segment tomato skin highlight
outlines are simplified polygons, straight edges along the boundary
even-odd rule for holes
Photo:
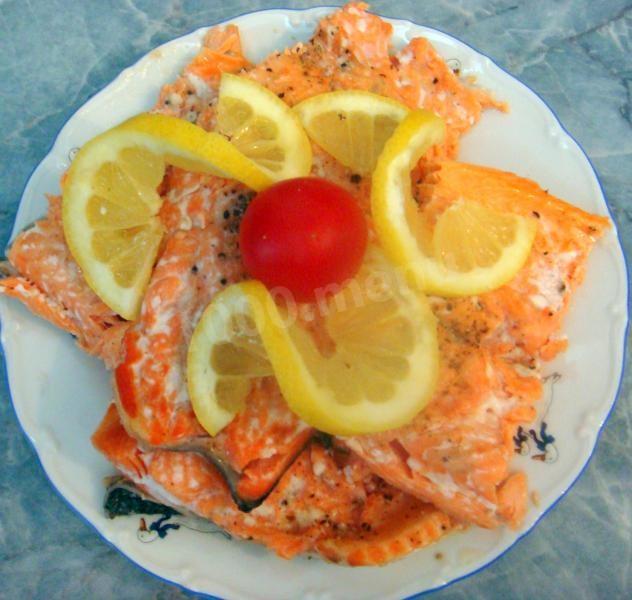
[[[240,246],[245,267],[250,276],[261,281],[270,289],[279,288],[287,290],[296,302],[310,302],[353,277],[361,265],[367,245],[368,231],[364,214],[351,194],[336,184],[316,177],[306,177],[281,181],[260,192],[249,205],[240,226]]]

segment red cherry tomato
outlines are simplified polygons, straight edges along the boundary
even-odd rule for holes
[[[319,290],[331,289],[331,284],[341,284],[356,274],[361,264],[366,248],[368,232],[365,217],[354,198],[343,188],[324,179],[308,177],[280,181],[257,195],[247,208],[240,227],[240,246],[246,269],[252,277],[261,281],[269,288],[286,288],[297,302],[308,302],[316,299]]]

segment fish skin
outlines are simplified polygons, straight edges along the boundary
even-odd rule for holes
[[[180,452],[158,449],[144,450],[124,429],[115,405],[111,404],[92,439],[93,445],[146,494],[161,502],[211,520],[235,537],[262,543],[282,557],[288,559],[305,552],[318,552],[328,561],[352,565],[379,565],[402,557],[415,549],[432,543],[457,526],[445,514],[387,484],[371,473],[361,460],[342,449],[326,448],[316,441],[301,452],[263,503],[248,513],[241,511],[235,502],[222,475],[208,459],[196,452]]]

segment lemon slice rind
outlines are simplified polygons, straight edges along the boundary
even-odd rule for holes
[[[252,320],[282,393],[291,410],[308,423],[320,430],[337,435],[351,435],[382,431],[407,424],[427,404],[435,388],[439,361],[435,318],[425,298],[403,283],[397,289],[400,312],[408,318],[415,337],[414,350],[405,357],[409,366],[407,376],[394,382],[394,393],[383,401],[375,402],[365,398],[351,404],[342,403],[332,389],[314,376],[314,369],[310,369],[282,313],[265,287],[258,281],[248,281],[231,286],[216,296],[205,311],[196,327],[189,347],[187,376],[191,401],[198,419],[210,434],[214,435],[229,423],[235,415],[216,404],[213,391],[218,379],[209,359],[213,345],[227,338],[226,324],[233,313],[247,313]]]
[[[62,210],[63,229],[68,246],[89,286],[112,310],[126,319],[133,320],[138,316],[143,297],[160,245],[163,229],[157,214],[163,201],[157,194],[147,202],[138,197],[130,198],[130,203],[137,202],[141,213],[146,209],[147,220],[128,224],[132,227],[143,227],[142,244],[133,250],[142,253],[137,261],[138,267],[131,285],[124,286],[117,283],[111,264],[97,259],[92,243],[94,234],[99,227],[89,221],[87,212],[90,199],[96,195],[94,187],[95,176],[103,165],[117,162],[122,151],[132,148],[139,148],[155,155],[165,162],[187,169],[239,180],[256,190],[266,188],[272,181],[254,163],[245,157],[221,135],[207,132],[192,124],[177,118],[154,114],[141,114],[92,139],[84,145],[74,158],[64,184]]]
[[[396,125],[404,119],[409,111],[407,107],[393,99],[362,90],[340,90],[316,95],[297,104],[294,108],[310,138],[335,158],[338,162],[360,174],[370,174],[386,140]],[[389,130],[381,133],[376,141],[375,121],[369,122],[378,118],[389,123]],[[363,118],[364,126],[356,130],[349,124],[355,115]],[[331,115],[330,126],[331,131],[325,131],[319,119]],[[346,150],[341,148],[341,137],[347,140]]]
[[[239,181],[256,191],[261,191],[272,183],[271,179],[252,161],[240,152],[221,135],[215,132],[208,132],[197,126],[184,120],[164,115],[146,113],[134,117],[115,128],[121,132],[129,132],[133,135],[137,135],[150,151],[164,156],[167,163],[189,171],[207,173]]]
[[[250,157],[267,175],[273,181],[306,176],[310,173],[312,165],[312,152],[309,140],[297,116],[287,104],[271,91],[249,78],[228,73],[223,73],[220,84],[218,106],[218,131],[224,135],[228,133],[223,128],[221,104],[223,99],[229,98],[243,102],[249,105],[255,116],[268,119],[276,125],[276,132],[277,136],[274,142],[286,154],[281,168],[277,170],[272,170],[261,163],[257,163],[257,157]],[[241,150],[248,156],[246,149]]]
[[[451,270],[422,248],[423,244],[415,233],[423,229],[418,207],[411,195],[410,172],[431,146],[441,142],[444,136],[445,126],[440,118],[429,111],[419,110],[410,113],[387,142],[376,166],[372,181],[371,204],[376,230],[382,246],[389,257],[404,272],[411,283],[427,293],[449,297],[473,295],[494,290],[511,280],[524,264],[528,256],[535,236],[536,226],[531,220],[515,215],[515,235],[512,243],[503,248],[500,258],[490,267],[476,267],[466,272]]]

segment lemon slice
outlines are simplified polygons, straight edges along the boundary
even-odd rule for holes
[[[250,281],[232,285],[216,295],[203,314],[195,329],[188,349],[187,370],[187,380],[190,399],[198,420],[210,435],[215,435],[228,424],[244,406],[253,382],[257,378],[272,375],[273,371],[261,339],[259,331],[264,328],[271,337],[276,333],[262,314],[262,310],[271,300],[262,283]],[[259,323],[255,323],[255,317],[259,317]]]
[[[427,404],[434,390],[438,369],[438,352],[435,319],[425,299],[400,279],[380,251],[373,247],[368,249],[366,259],[357,277],[321,307],[323,315],[319,337],[326,337],[327,344],[318,343],[308,330],[291,320],[291,312],[280,309],[262,283],[253,281],[236,284],[219,293],[207,308],[195,329],[188,352],[188,383],[190,398],[198,420],[211,435],[215,435],[231,421],[247,400],[253,381],[262,376],[274,375],[290,408],[305,421],[320,430],[339,435],[359,434],[386,430],[406,424]]]
[[[163,231],[157,214],[162,202],[156,190],[163,177],[166,162],[191,171],[210,173],[239,180],[258,191],[272,182],[254,163],[245,157],[220,135],[208,132],[184,120],[156,114],[141,114],[94,138],[82,147],[73,160],[63,189],[63,228],[67,243],[88,284],[111,309],[129,320],[137,317],[148,280],[159,249]]]
[[[310,137],[320,146],[345,166],[360,174],[371,174],[384,145],[399,124],[409,112],[405,106],[394,100],[369,92],[357,90],[324,93],[305,100],[294,107]]]
[[[446,296],[463,296],[483,293],[498,288],[511,280],[523,265],[529,255],[536,231],[536,221],[484,207],[484,198],[479,202],[457,200],[439,216],[433,226],[426,222],[412,196],[410,172],[429,148],[443,139],[444,125],[440,118],[428,111],[418,110],[411,113],[398,127],[386,144],[373,174],[371,198],[372,213],[380,242],[391,260],[407,273],[409,280],[428,293]]]
[[[217,121],[218,131],[229,139],[239,151],[252,160],[271,178],[276,181],[309,175],[312,164],[312,152],[309,140],[298,119],[289,106],[271,91],[250,79],[224,72],[221,78],[217,111]]]

